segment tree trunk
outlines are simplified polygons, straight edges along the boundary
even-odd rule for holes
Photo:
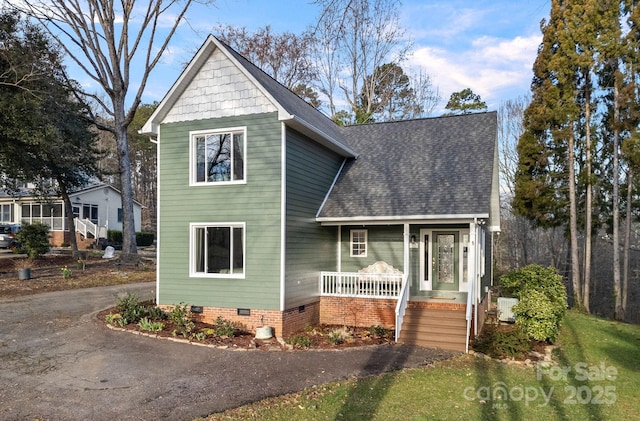
[[[576,182],[575,175],[575,150],[574,123],[571,123],[571,128],[568,141],[568,181],[569,191],[570,213],[569,223],[570,235],[571,271],[572,282],[574,290],[574,305],[579,308],[582,307],[582,291],[580,275],[579,247],[578,243],[577,224]]]
[[[124,105],[118,106],[114,103],[116,111],[116,119],[115,123],[116,131],[115,135],[116,139],[116,146],[118,157],[121,187],[122,210],[123,222],[123,240],[121,258],[124,261],[137,260],[137,249],[135,231],[135,225],[133,199],[132,173],[131,168],[127,137],[127,126],[124,122]]]
[[[623,256],[623,276],[621,296],[622,308],[626,312],[628,297],[628,284],[629,280],[630,258],[631,236],[631,222],[633,217],[632,212],[632,206],[631,206],[633,186],[633,179],[634,175],[633,170],[630,166],[627,176],[627,204],[625,226],[624,251]]]
[[[617,77],[614,82],[613,115],[613,186],[612,201],[613,219],[612,223],[613,227],[613,282],[614,304],[615,302],[614,313],[615,320],[624,320],[624,309],[622,305],[620,264],[619,231],[619,134],[619,95],[617,83]]]
[[[60,193],[62,197],[64,203],[65,211],[66,224],[70,232],[70,241],[72,250],[72,254],[75,259],[79,259],[80,255],[77,242],[76,234],[72,204],[65,183],[59,179],[57,181],[60,189]]]
[[[591,139],[590,120],[591,116],[590,105],[591,83],[588,71],[585,83],[585,126],[586,180],[585,217],[584,259],[584,278],[582,304],[586,312],[590,313],[590,302],[591,262],[592,228],[592,184],[591,180],[592,174]]]

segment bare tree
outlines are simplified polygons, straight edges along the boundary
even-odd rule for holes
[[[323,9],[314,33],[318,41],[317,58],[320,69],[320,89],[328,98],[331,117],[335,119],[337,111],[337,96],[340,92],[356,117],[356,123],[360,119],[357,113],[364,112],[363,118],[367,120],[375,108],[375,87],[379,80],[384,79],[386,75],[378,73],[384,63],[398,64],[405,60],[411,46],[405,40],[405,34],[399,23],[400,0],[314,0]],[[349,76],[341,77],[344,73]]]
[[[500,153],[499,168],[501,183],[501,188],[510,195],[514,195],[515,176],[518,160],[517,146],[518,140],[524,131],[523,121],[524,115],[524,111],[530,101],[530,96],[524,96],[502,102],[499,107],[497,115],[498,119],[498,138]]]
[[[102,92],[78,92],[86,101],[91,100],[98,108],[92,115],[94,124],[102,130],[112,133],[116,142],[123,211],[123,259],[135,258],[137,254],[134,223],[132,173],[127,130],[138,108],[150,74],[158,63],[193,0],[158,0],[115,2],[108,0],[42,0],[17,4],[9,3],[8,7],[19,9],[41,24],[66,52],[73,62],[98,84]],[[132,81],[132,65],[140,73],[139,80]],[[102,112],[106,117],[100,119]]]
[[[221,26],[214,28],[221,40],[229,45],[250,61],[286,87],[292,90],[300,84],[309,85],[316,76],[316,70],[311,60],[311,56],[314,40],[312,32],[304,32],[300,36],[290,32],[274,33],[269,25],[258,29],[254,32],[248,32],[245,27]]]

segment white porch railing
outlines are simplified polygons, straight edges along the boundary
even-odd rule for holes
[[[466,315],[465,314],[467,324],[466,329],[467,333],[466,338],[465,348],[465,352],[468,352],[470,343],[470,332],[473,319],[473,309],[477,304],[475,299],[476,291],[476,281],[474,278],[474,281],[469,283],[467,298]]]
[[[74,218],[75,228],[76,232],[80,233],[86,238],[88,238],[88,234],[92,234],[94,238],[106,238],[106,234],[103,228],[105,227],[100,227],[96,224],[87,219],[82,220],[78,218]]]
[[[404,274],[383,274],[348,272],[321,272],[320,281],[320,293],[324,296],[336,296],[370,298],[395,298],[399,297],[403,284]]]
[[[399,297],[396,307],[395,313],[396,317],[395,330],[395,341],[397,342],[400,336],[404,316],[407,306],[409,295],[408,274],[403,276],[402,286]]]

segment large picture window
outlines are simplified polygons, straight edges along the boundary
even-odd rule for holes
[[[192,274],[199,276],[226,277],[244,277],[245,267],[245,227],[243,223],[234,223],[232,224],[192,224]]]
[[[220,130],[191,132],[192,168],[192,184],[226,183],[241,182],[245,181],[246,130],[242,128]]]

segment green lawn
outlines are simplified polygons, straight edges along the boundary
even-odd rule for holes
[[[617,420],[630,419],[640,413],[640,402],[637,398],[640,387],[640,326],[618,323],[568,311],[558,343],[561,347],[554,352],[554,360],[559,364],[550,370],[511,366],[466,355],[425,368],[407,370],[360,380],[330,384],[308,389],[300,393],[270,399],[220,414],[211,415],[207,420],[249,419],[272,420],[468,420]]]

